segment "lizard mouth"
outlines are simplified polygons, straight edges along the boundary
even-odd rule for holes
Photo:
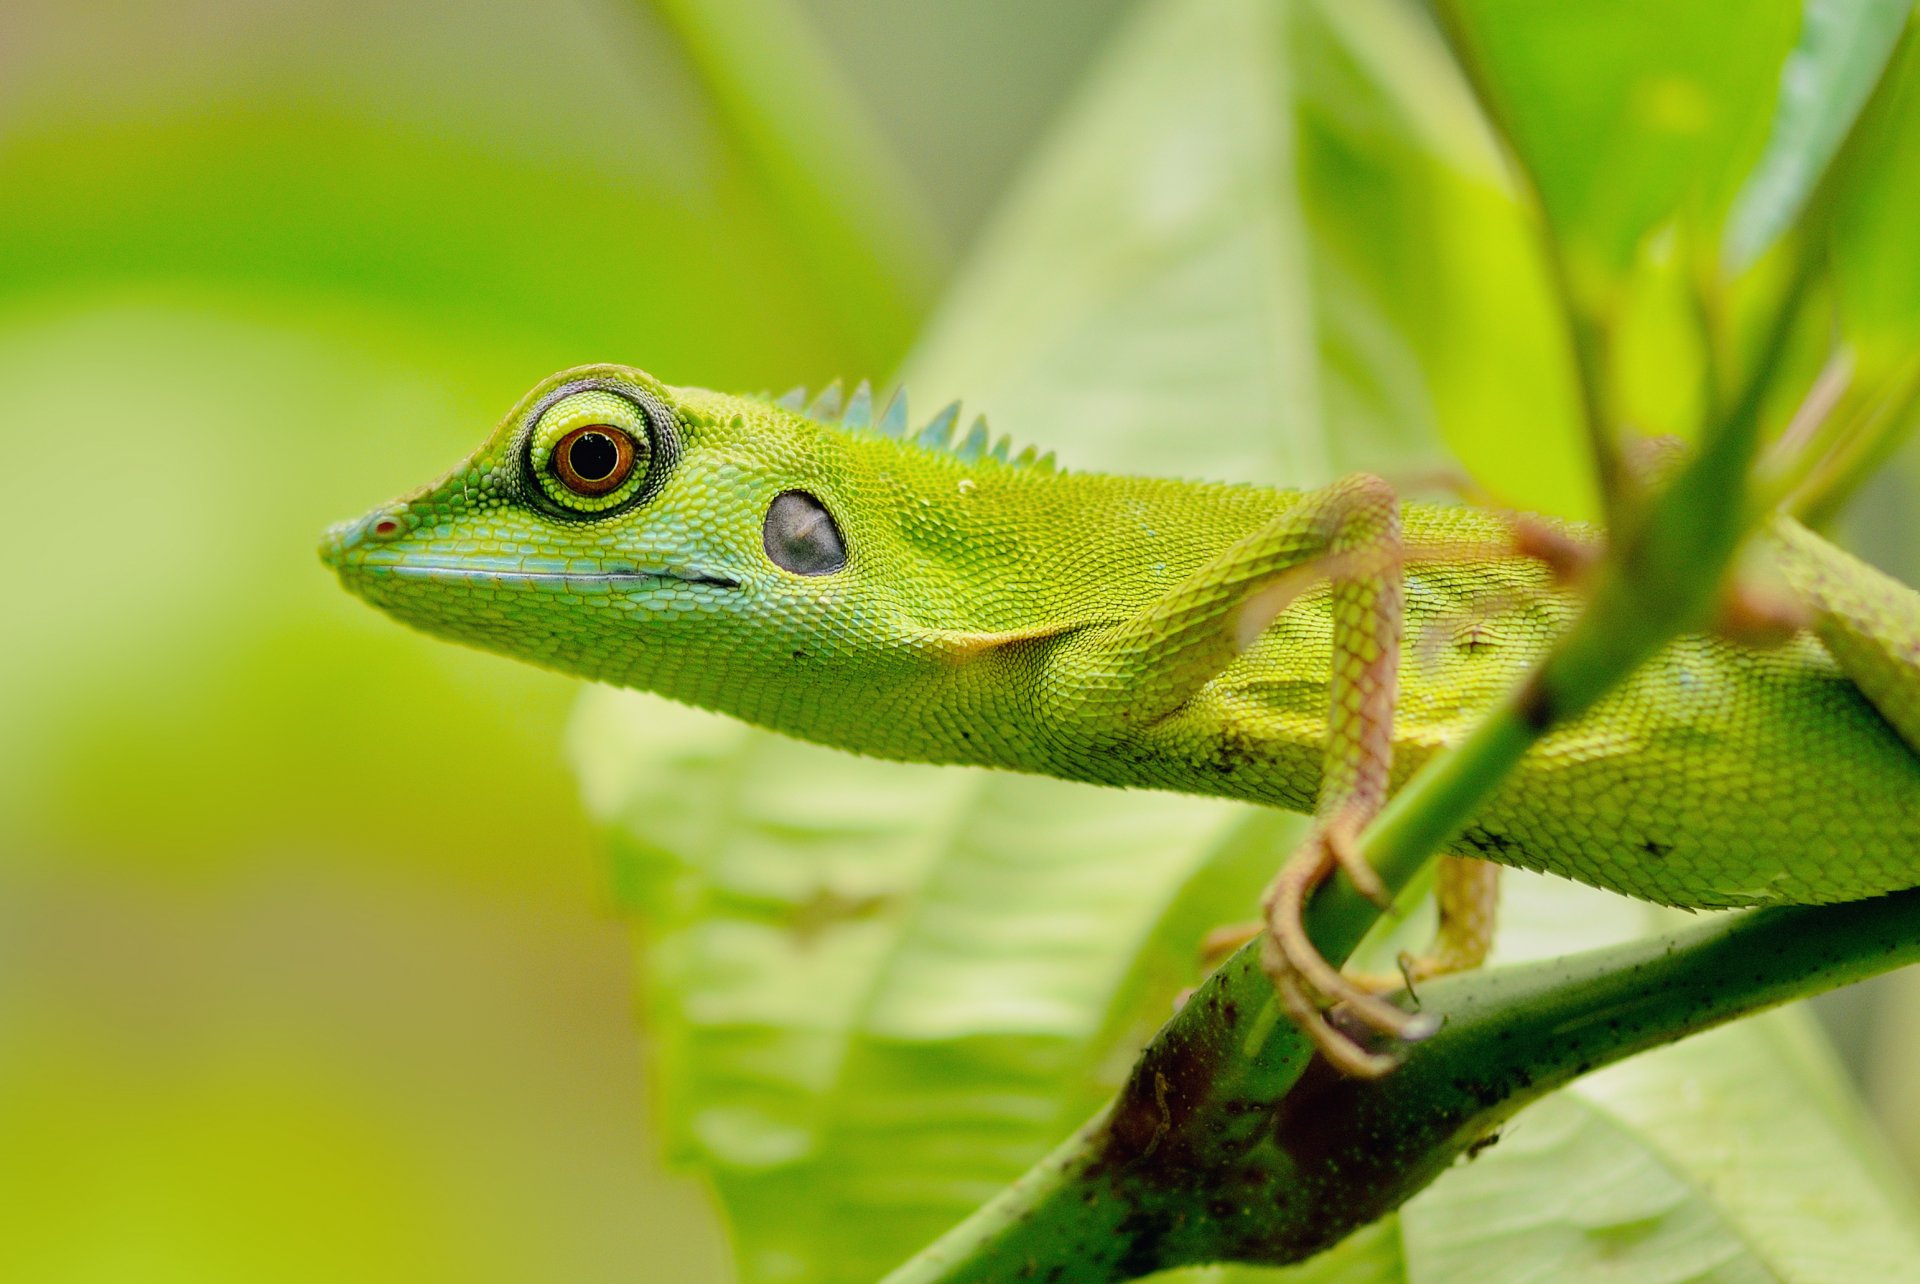
[[[326,532],[319,550],[322,561],[344,576],[379,577],[499,586],[511,584],[572,585],[595,588],[645,587],[649,585],[693,585],[733,591],[743,587],[739,578],[701,567],[683,566],[639,567],[617,560],[599,570],[574,570],[518,564],[507,557],[496,561],[483,557],[454,562],[418,561],[403,548],[387,543],[398,529],[386,530],[378,519],[394,520],[389,510],[379,510],[358,521],[336,524]]]
[[[732,590],[742,587],[738,579],[693,569],[617,570],[598,572],[571,572],[524,570],[507,567],[482,567],[396,562],[391,564],[363,563],[362,570],[388,573],[400,578],[497,584],[520,581],[539,583],[571,583],[614,586],[644,586],[648,584],[692,584]]]

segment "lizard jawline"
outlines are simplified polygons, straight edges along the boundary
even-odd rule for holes
[[[407,578],[448,579],[496,582],[514,580],[643,585],[649,583],[691,584],[726,589],[738,589],[741,585],[737,579],[694,571],[677,571],[673,570],[587,573],[515,570],[502,568],[481,568],[426,564],[396,563],[384,568],[391,573]]]

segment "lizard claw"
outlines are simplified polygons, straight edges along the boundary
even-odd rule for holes
[[[1262,900],[1266,932],[1261,955],[1262,964],[1290,1018],[1336,1068],[1353,1077],[1378,1078],[1399,1064],[1395,1056],[1369,1051],[1356,1036],[1338,1028],[1328,1019],[1325,1009],[1338,1003],[1362,1027],[1405,1043],[1427,1038],[1439,1027],[1431,1017],[1406,1012],[1345,977],[1322,956],[1306,932],[1303,915],[1306,898],[1342,861],[1339,838],[1318,827],[1300,850],[1281,868]]]
[[[1370,1052],[1353,1036],[1335,1027],[1322,1007],[1323,999],[1308,987],[1270,934],[1263,945],[1262,962],[1290,1019],[1310,1040],[1318,1052],[1340,1071],[1350,1077],[1371,1079],[1382,1077],[1397,1066],[1398,1058],[1388,1054]]]

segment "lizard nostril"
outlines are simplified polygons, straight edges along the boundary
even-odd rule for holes
[[[401,532],[403,524],[394,516],[384,516],[372,523],[369,534],[373,537],[379,539],[388,539],[397,535]]]

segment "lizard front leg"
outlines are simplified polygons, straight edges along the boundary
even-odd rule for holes
[[[1058,652],[1047,676],[1049,711],[1095,741],[1127,742],[1143,736],[1181,712],[1196,694],[1256,641],[1264,629],[1311,580],[1331,579],[1334,628],[1329,710],[1317,807],[1310,833],[1269,887],[1262,904],[1266,933],[1261,959],[1290,1015],[1331,1061],[1352,1074],[1378,1075],[1393,1064],[1331,1026],[1322,1008],[1343,1001],[1365,1024],[1384,1033],[1410,1035],[1417,1020],[1340,975],[1309,940],[1301,918],[1307,896],[1339,866],[1366,896],[1384,901],[1385,891],[1358,853],[1354,840],[1386,801],[1390,781],[1393,709],[1402,617],[1401,550],[1397,502],[1390,488],[1376,477],[1355,476],[1308,496],[1227,549],[1125,623]]]
[[[1332,1063],[1353,1076],[1378,1076],[1393,1067],[1392,1057],[1371,1052],[1328,1022],[1324,1007],[1340,1001],[1365,1025],[1386,1035],[1409,1036],[1414,1020],[1329,964],[1308,937],[1303,918],[1307,896],[1338,867],[1345,870],[1358,891],[1386,907],[1387,893],[1357,850],[1358,835],[1387,802],[1392,760],[1392,728],[1403,613],[1401,550],[1397,506],[1385,485],[1357,488],[1333,515],[1327,557],[1333,615],[1332,661],[1321,782],[1313,823],[1300,848],[1284,864],[1261,899],[1265,928],[1260,958],[1290,1016]]]

